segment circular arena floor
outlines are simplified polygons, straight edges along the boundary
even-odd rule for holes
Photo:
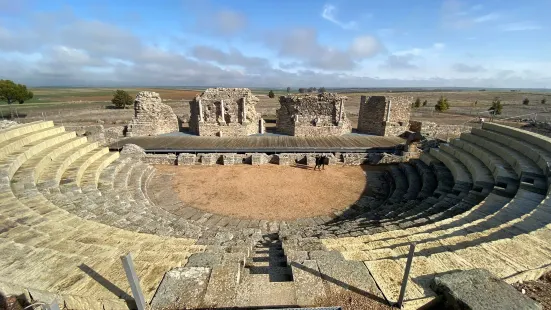
[[[174,174],[171,185],[181,201],[186,205],[215,214],[248,219],[279,220],[289,220],[324,215],[334,211],[344,209],[355,202],[363,194],[369,194],[369,188],[366,183],[366,173],[361,166],[330,166],[321,171],[315,171],[311,168],[270,165],[256,166],[179,166],[157,165],[158,173]]]

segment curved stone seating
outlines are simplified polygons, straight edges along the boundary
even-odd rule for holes
[[[532,188],[536,191],[545,194],[547,181],[544,174],[536,162],[529,158],[527,150],[532,150],[533,147],[522,142],[511,138],[499,133],[487,130],[473,129],[472,134],[483,138],[489,148],[495,152],[499,152],[503,159],[508,161],[515,169],[521,178],[521,182],[520,186],[523,188]]]
[[[542,135],[519,129],[492,123],[486,123],[482,126],[484,130],[496,132],[504,135],[507,140],[510,144],[510,147],[522,152],[536,163],[542,170],[545,175],[549,175],[551,164],[551,139]]]
[[[406,301],[412,308],[425,304],[435,297],[428,285],[435,274],[457,269],[485,268],[509,282],[514,282],[520,279],[535,279],[548,270],[551,262],[551,187],[547,188],[546,176],[549,171],[551,140],[547,138],[538,141],[542,136],[517,129],[493,124],[485,124],[482,130],[473,129],[472,134],[463,134],[460,139],[453,140],[450,145],[443,145],[440,150],[433,149],[430,153],[434,158],[422,156],[421,161],[432,166],[437,158],[452,171],[455,180],[468,185],[463,188],[469,190],[469,183],[474,181],[474,188],[479,184],[489,187],[493,183],[504,191],[494,190],[473,207],[455,215],[449,213],[447,217],[422,226],[392,230],[364,236],[322,240],[326,247],[342,252],[347,259],[364,261],[388,300],[396,300],[410,242],[417,242],[416,253],[410,276],[412,287],[406,293]],[[519,178],[526,185],[518,187]],[[541,194],[543,186],[546,194]]]
[[[439,149],[451,155],[462,163],[468,170],[473,182],[473,186],[472,190],[479,192],[484,196],[486,196],[493,190],[494,184],[494,180],[490,170],[478,159],[474,156],[463,150],[459,148],[449,144],[440,144]]]
[[[450,143],[474,156],[484,163],[491,172],[494,178],[496,184],[494,190],[498,193],[510,197],[514,196],[519,186],[519,178],[511,166],[507,162],[497,155],[485,149],[463,139],[454,139]]]
[[[86,154],[82,150],[91,145],[82,138],[76,138],[73,132],[64,134],[62,127],[47,131],[43,128],[51,128],[51,121],[17,126],[0,132],[0,147],[10,145],[1,155],[0,208],[0,288],[6,293],[20,294],[24,288],[29,290],[31,296],[57,299],[69,308],[78,309],[127,309],[127,302],[131,301],[130,291],[118,256],[131,251],[134,255],[136,265],[146,297],[149,301],[165,272],[174,267],[181,266],[192,253],[203,250],[202,246],[194,246],[195,240],[168,238],[126,231],[82,219],[60,208],[49,200],[38,190],[35,181],[40,179],[43,184],[53,184],[59,181],[65,171],[78,157],[71,154]],[[118,292],[112,291],[110,286],[105,286],[106,280],[119,288]],[[23,134],[26,138],[23,143],[15,144],[15,139]],[[45,186],[48,190],[53,187]]]

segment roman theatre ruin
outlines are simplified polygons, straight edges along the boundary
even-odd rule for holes
[[[134,119],[127,125],[108,133],[109,141],[92,141],[50,121],[13,124],[0,132],[0,292],[15,295],[32,303],[57,304],[67,309],[135,309],[142,304],[135,290],[142,291],[144,304],[152,309],[192,309],[314,307],[348,292],[375,302],[393,304],[398,301],[405,270],[409,270],[402,307],[416,309],[462,297],[446,277],[485,277],[497,284],[536,279],[551,267],[551,204],[550,200],[551,138],[489,121],[478,127],[448,126],[410,120],[410,99],[397,96],[362,97],[357,131],[345,111],[346,98],[334,93],[282,96],[277,114],[277,132],[266,134],[262,116],[254,109],[258,98],[245,88],[214,88],[197,95],[190,105],[190,132],[182,132],[178,117],[156,92],[140,92],[136,98]],[[139,289],[129,283],[120,258],[130,252]],[[524,295],[505,294],[520,307],[531,303]],[[313,171],[317,156],[327,156],[325,170]],[[454,137],[446,141],[433,138],[442,131]],[[406,269],[410,248],[415,259]]]

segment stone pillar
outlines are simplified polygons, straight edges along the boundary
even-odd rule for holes
[[[386,122],[389,122],[390,120],[391,110],[391,106],[392,102],[389,98],[388,103],[388,109],[387,113]]]
[[[339,113],[338,118],[337,125],[339,125],[342,119],[342,118],[344,111],[344,98],[341,98],[340,104],[339,107]]]
[[[259,121],[259,132],[260,134],[264,134],[265,132],[265,122],[263,118],[262,117]]]
[[[220,102],[221,115],[221,119],[220,124],[226,124],[225,119],[225,115],[224,102],[222,99]]]
[[[202,101],[200,98],[198,101],[198,112],[199,122],[203,122],[203,116]]]
[[[365,104],[367,99],[368,98],[364,95],[361,96],[360,104],[361,106]]]
[[[247,123],[247,119],[246,100],[245,98],[242,98],[242,124]]]

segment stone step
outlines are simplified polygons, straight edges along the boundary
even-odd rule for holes
[[[472,184],[473,180],[471,175],[468,170],[459,160],[455,158],[451,155],[445,152],[438,149],[431,149],[430,154],[444,163],[451,172],[453,176],[454,180],[456,184]]]
[[[105,147],[98,147],[85,154],[73,162],[66,170],[60,180],[61,187],[67,186],[68,187],[80,187],[80,182],[87,168],[96,160],[109,152],[109,149]]]
[[[41,189],[47,189],[49,188],[58,187],[60,181],[62,176],[67,168],[76,160],[82,156],[86,154],[99,146],[97,142],[88,143],[78,146],[73,149],[71,149],[60,155],[54,160],[48,163],[43,170],[42,174],[39,176],[37,184]]]
[[[21,124],[11,127],[7,129],[0,130],[0,146],[5,146],[5,141],[36,131],[41,130],[49,127],[53,127],[54,125],[53,121],[38,121],[34,122]]]
[[[90,165],[83,175],[80,186],[84,190],[96,190],[100,175],[104,168],[106,167],[114,161],[121,155],[117,152],[110,152],[105,154]]]
[[[498,133],[506,139],[509,147],[521,152],[525,151],[524,154],[537,164],[545,175],[549,174],[551,166],[551,155],[548,153],[551,152],[551,142],[548,137],[535,133],[507,126],[492,123],[490,124],[484,124],[483,129]],[[526,152],[526,150],[531,150],[531,152]]]

